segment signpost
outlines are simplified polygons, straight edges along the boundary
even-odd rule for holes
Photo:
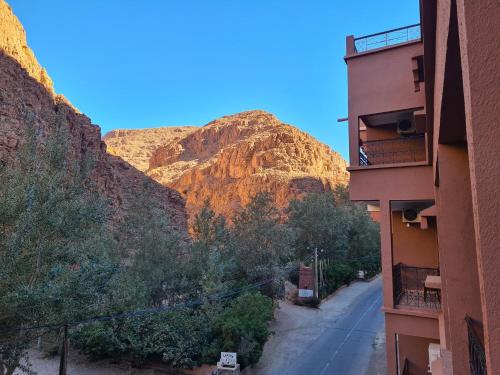
[[[312,298],[314,295],[314,291],[310,289],[299,289],[298,292],[298,296],[302,298]]]
[[[237,362],[237,353],[231,352],[221,352],[221,356],[220,360],[217,364],[217,375],[240,375],[240,366]]]
[[[237,354],[232,352],[221,352],[221,357],[220,362],[223,367],[229,367],[233,368],[236,367],[237,361]]]

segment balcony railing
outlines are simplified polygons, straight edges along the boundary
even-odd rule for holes
[[[367,141],[362,142],[359,153],[360,166],[405,163],[426,161],[426,156],[425,133],[416,135],[385,140]]]
[[[407,358],[405,358],[403,362],[403,364],[400,375],[408,375],[410,374],[409,369],[409,362]]]
[[[440,309],[441,307],[440,295],[439,291],[425,288],[425,281],[428,276],[439,276],[439,269],[435,268],[413,267],[400,263],[393,267],[393,277],[394,301],[395,305],[402,305],[414,307],[433,309]]]
[[[420,24],[415,24],[382,32],[361,37],[355,38],[354,40],[355,52],[358,53],[364,52],[375,49],[399,44],[414,40],[417,40],[421,38],[421,31]]]
[[[486,360],[484,348],[474,328],[474,323],[470,317],[466,316],[465,320],[467,325],[468,332],[469,350],[469,357],[470,371],[471,375],[487,375]]]

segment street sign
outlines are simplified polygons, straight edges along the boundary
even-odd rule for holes
[[[299,289],[298,294],[299,297],[305,298],[309,298],[313,297],[313,290],[307,289]]]
[[[237,361],[237,354],[232,352],[221,352],[221,357],[220,362],[223,367],[236,367]]]

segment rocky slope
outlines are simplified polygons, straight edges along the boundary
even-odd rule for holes
[[[236,208],[248,203],[255,194],[262,191],[272,192],[278,206],[286,206],[290,199],[300,196],[307,192],[320,192],[329,190],[338,183],[348,183],[345,160],[337,153],[311,136],[292,126],[283,123],[270,113],[256,110],[220,118],[200,128],[186,127],[179,128],[171,127],[138,130],[114,131],[105,135],[104,140],[113,154],[121,157],[147,174],[163,185],[174,188],[186,198],[188,212],[191,216],[200,209],[207,198],[216,211],[230,218]]]
[[[147,194],[153,198],[181,233],[186,234],[187,225],[184,199],[174,190],[156,183],[136,168],[119,157],[106,153],[106,146],[101,140],[100,127],[92,124],[89,118],[75,110],[61,97],[54,94],[52,82],[44,69],[40,66],[26,42],[25,33],[20,23],[4,0],[0,0],[0,162],[15,163],[19,147],[26,139],[26,116],[33,117],[37,132],[42,141],[53,134],[57,121],[63,120],[72,157],[76,162],[81,162],[88,157],[95,162],[91,177],[104,197],[108,199],[114,211],[111,224],[120,220],[126,213],[134,199],[141,194]]]

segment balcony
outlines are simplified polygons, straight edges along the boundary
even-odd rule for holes
[[[474,322],[470,317],[466,316],[465,320],[467,325],[469,344],[469,353],[470,375],[486,375],[487,373],[485,351],[480,339],[477,333],[477,326]]]
[[[421,29],[420,24],[415,24],[407,26],[361,37],[354,38],[354,53],[361,53],[377,49],[401,44],[422,39],[421,38]]]
[[[413,267],[400,263],[393,267],[394,304],[397,306],[403,306],[420,308],[433,309],[441,309],[440,290],[435,288],[430,288],[425,284],[429,276],[439,276],[439,269],[435,268]]]
[[[424,133],[411,136],[383,140],[365,141],[361,141],[359,156],[360,166],[393,164],[422,162],[426,162],[426,138]]]

